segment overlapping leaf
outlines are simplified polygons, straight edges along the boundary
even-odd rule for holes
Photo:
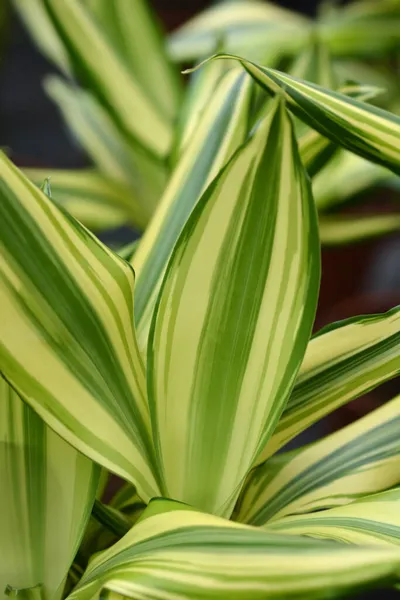
[[[400,421],[400,396],[360,420],[325,438],[298,450],[276,455],[252,471],[246,484],[236,512],[236,518],[243,522],[259,526],[268,525],[271,520],[275,521],[290,515],[301,514],[347,504],[364,496],[394,487],[400,483],[400,441],[398,433]]]
[[[216,599],[228,597],[237,600],[258,600],[262,598],[307,598],[320,599],[353,591],[360,587],[380,580],[395,581],[399,567],[400,549],[392,547],[358,547],[342,544],[334,544],[299,536],[278,535],[256,528],[236,524],[214,516],[196,512],[181,504],[160,500],[151,503],[138,525],[114,546],[94,558],[69,600],[89,600],[102,591],[111,593],[109,597],[115,599],[117,594],[149,600],[166,600],[174,596],[187,600],[197,597]]]
[[[258,458],[258,464],[263,461],[308,427],[337,408],[395,376],[400,373],[400,307],[383,314],[352,318],[327,327],[309,343],[293,392],[271,439]]]
[[[0,502],[0,588],[2,597],[7,585],[16,588],[26,588],[42,584],[45,596],[50,600],[58,600],[62,596],[64,581],[82,537],[95,499],[99,476],[99,470],[90,459],[83,456],[46,426],[33,410],[25,404],[0,376],[0,476],[2,487]]]
[[[237,69],[223,79],[202,118],[189,145],[176,166],[157,210],[139,245],[132,261],[137,277],[135,296],[135,312],[140,347],[146,349],[150,323],[163,275],[173,248],[180,233],[187,219],[205,188],[219,172],[246,138],[247,132],[249,107],[252,85],[251,80]]]
[[[145,499],[158,494],[158,488],[153,467],[153,454],[143,366],[137,347],[133,327],[133,273],[129,265],[106,248],[34,186],[2,155],[0,159],[1,186],[0,191],[0,290],[1,298],[0,331],[0,369],[20,394],[61,436],[107,468],[137,484]]]
[[[319,253],[316,217],[308,179],[301,163],[290,119],[283,106],[274,102],[264,123],[251,140],[232,160],[206,191],[184,228],[176,246],[165,277],[150,337],[148,359],[149,381],[149,400],[158,459],[163,471],[163,491],[165,495],[219,514],[230,514],[240,485],[252,462],[271,434],[283,409],[305,350],[313,321],[319,282]]]
[[[400,522],[398,509],[400,497],[400,487],[378,494],[365,497],[343,507],[338,507],[308,515],[300,515],[286,518],[272,523],[266,527],[267,531],[296,535],[305,535],[314,537],[331,539],[352,544],[373,546],[394,545],[398,546],[400,542]]]
[[[398,141],[400,134],[400,117],[337,92],[326,90],[315,84],[305,82],[270,68],[261,66],[242,58],[226,54],[219,54],[215,58],[237,59],[251,76],[265,89],[270,93],[282,95],[286,99],[288,108],[300,119],[305,123],[340,146],[374,162],[387,167],[396,173],[400,175],[400,152]]]

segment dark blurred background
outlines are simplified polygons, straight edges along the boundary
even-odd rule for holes
[[[68,135],[58,111],[42,90],[41,82],[45,75],[55,71],[54,67],[39,54],[14,12],[10,11],[9,26],[5,37],[1,42],[3,47],[0,62],[0,147],[6,147],[12,158],[19,166],[60,168],[85,167],[88,163],[87,157]],[[330,322],[358,314],[382,312],[400,303],[400,234],[395,234],[380,240],[346,247],[325,249],[323,253],[323,271],[321,293],[316,329]],[[400,391],[399,378],[338,411],[318,427],[317,436],[343,426],[369,411]],[[166,30],[170,31],[210,4],[201,0],[169,0],[168,4],[159,0],[152,0],[152,4]],[[313,16],[318,4],[317,0],[281,0],[275,3]],[[387,192],[376,190],[367,203],[378,213],[387,201]],[[363,598],[383,597],[388,598],[400,598],[400,593],[386,591],[381,594],[365,594]]]

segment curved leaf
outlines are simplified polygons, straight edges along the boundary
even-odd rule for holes
[[[0,330],[0,370],[18,392],[58,434],[106,468],[137,484],[145,498],[157,495],[158,489],[154,473],[150,423],[146,396],[144,368],[137,347],[133,327],[133,273],[131,268],[64,212],[23,176],[4,156],[0,154],[0,293],[1,297]]]
[[[288,108],[300,119],[305,123],[340,146],[374,162],[387,167],[396,173],[400,175],[400,149],[398,141],[400,136],[400,117],[337,92],[327,90],[315,84],[302,81],[273,69],[261,66],[242,58],[228,54],[220,54],[213,57],[221,59],[236,59],[253,78],[265,89],[272,94],[279,94],[286,99]]]
[[[115,593],[144,600],[168,600],[175,596],[185,600],[197,598],[244,600],[259,600],[263,598],[322,599],[356,591],[358,587],[382,580],[396,581],[400,560],[400,549],[395,547],[355,547],[344,544],[336,544],[294,536],[271,534],[263,530],[240,525],[209,515],[196,512],[181,504],[160,500],[151,503],[140,523],[115,545],[92,560],[88,569],[68,600],[90,600],[102,590],[112,591],[110,598],[117,599]]]
[[[274,102],[264,124],[207,189],[185,226],[175,248],[165,276],[150,334],[148,362],[149,401],[159,465],[164,477],[163,491],[166,495],[218,514],[230,515],[241,484],[255,457],[271,434],[284,406],[305,351],[313,321],[319,285],[319,250],[316,217],[308,179],[301,164],[290,118],[281,104]]]
[[[400,497],[400,487],[382,493],[363,498],[343,507],[337,507],[313,514],[290,517],[272,523],[267,527],[268,531],[296,535],[305,535],[314,537],[331,539],[346,543],[384,546],[400,544],[400,520],[398,508]]]
[[[326,327],[310,341],[293,392],[271,439],[258,458],[258,464],[266,459],[308,427],[337,408],[354,399],[400,373],[400,306],[384,314],[352,318]]]

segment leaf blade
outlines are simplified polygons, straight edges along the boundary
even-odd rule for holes
[[[79,453],[47,427],[39,417],[19,397],[0,376],[0,471],[3,488],[0,503],[0,546],[2,558],[0,570],[0,589],[4,590],[7,585],[22,588],[30,587],[41,583],[48,598],[57,599],[61,597],[65,578],[80,542],[95,499],[100,471],[94,463]]]
[[[400,307],[383,314],[352,318],[327,327],[311,340],[307,349],[303,363],[291,397],[271,439],[257,459],[257,463],[261,463],[301,432],[314,423],[337,408],[397,375],[400,370],[399,348],[400,338]]]
[[[143,364],[138,351],[132,326],[133,310],[133,274],[129,266],[98,241],[26,179],[4,156],[0,156],[1,180],[1,215],[0,242],[2,247],[0,284],[2,297],[0,367],[5,377],[50,426],[71,443],[107,468],[138,484],[148,498],[158,490],[152,463],[152,449]]]
[[[102,589],[132,597],[166,600],[174,594],[185,600],[201,595],[214,599],[228,597],[237,600],[268,598],[304,598],[323,599],[328,592],[333,596],[383,578],[395,579],[399,561],[399,549],[391,547],[372,548],[330,543],[297,536],[272,535],[260,529],[243,526],[209,515],[193,511],[188,506],[161,500],[152,502],[142,519],[119,543],[95,558],[68,600],[88,600]]]
[[[250,474],[238,507],[237,520],[257,526],[268,526],[271,522],[284,521],[288,516],[309,513],[351,503],[365,496],[391,488],[399,484],[400,446],[398,439],[398,429],[400,421],[400,398],[399,396],[356,422],[322,439],[297,450],[280,454],[268,460],[257,468]]]
[[[307,177],[300,162],[290,120],[284,108],[275,102],[263,126],[210,186],[193,212],[176,245],[164,280],[151,330],[148,356],[149,400],[159,464],[163,471],[167,495],[213,512],[229,514],[240,484],[257,452],[271,432],[282,410],[307,342],[313,320],[319,281],[319,251],[314,206]],[[265,179],[271,182],[265,190]]]

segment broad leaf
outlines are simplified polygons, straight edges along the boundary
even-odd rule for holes
[[[400,373],[400,307],[383,314],[352,318],[324,328],[309,344],[293,392],[271,439],[258,458],[258,464],[266,459],[308,427],[337,408],[347,403]]]
[[[153,467],[153,454],[143,366],[137,347],[133,327],[133,290],[134,276],[131,268],[64,212],[23,176],[4,156],[0,154],[0,294],[1,300],[0,327],[0,370],[19,393],[57,433],[106,468],[137,484],[145,499],[157,494],[158,490]]]
[[[32,409],[26,406],[0,375],[0,478],[2,486],[0,501],[0,598],[5,598],[4,591],[7,585],[17,588],[25,588],[42,584],[45,597],[49,600],[58,600],[62,595],[65,579],[84,532],[96,494],[100,471],[93,462],[78,452],[47,427]]]
[[[325,599],[354,591],[358,588],[382,580],[386,582],[396,580],[400,562],[400,549],[395,547],[356,547],[345,544],[334,544],[304,537],[271,534],[261,529],[236,524],[214,516],[192,511],[187,506],[169,501],[155,500],[150,505],[139,524],[111,548],[95,557],[68,600],[90,600],[101,592],[112,592],[104,597],[115,600],[121,595],[149,600],[168,600],[173,597],[188,600],[199,598],[243,600],[258,600],[265,598]]]
[[[400,483],[400,439],[398,434],[400,423],[400,396],[354,423],[327,437],[298,450],[276,455],[252,471],[245,486],[236,511],[236,518],[240,521],[258,526],[266,525],[270,522],[291,515],[316,511],[351,502],[366,495],[390,488]]]
[[[176,245],[166,273],[150,335],[148,359],[149,400],[158,459],[163,475],[163,494],[217,514],[230,515],[242,481],[256,456],[271,434],[284,407],[305,351],[313,321],[319,285],[319,250],[316,217],[309,182],[299,157],[290,119],[282,104],[274,102],[265,121],[251,140],[232,160],[205,192],[186,224]]]
[[[247,134],[248,116],[252,85],[251,79],[237,69],[227,74],[217,90],[195,131],[192,141],[176,166],[155,215],[146,231],[132,260],[137,278],[135,297],[135,315],[138,328],[138,336],[141,349],[146,349],[149,329],[154,308],[164,272],[176,241],[187,219],[205,188],[219,172],[246,138]]]
[[[244,59],[227,54],[221,54],[214,57],[222,59],[236,59],[259,84],[270,93],[281,95],[286,99],[288,108],[300,119],[305,123],[340,146],[374,162],[387,167],[396,173],[400,175],[400,150],[398,142],[400,134],[400,117],[376,107],[364,103],[340,93],[327,90],[317,85],[300,80],[270,68],[264,67]]]

